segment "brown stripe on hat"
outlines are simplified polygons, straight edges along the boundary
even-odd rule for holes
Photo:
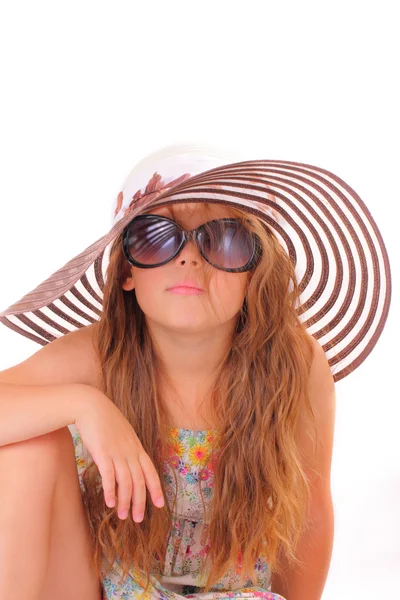
[[[10,329],[21,335],[26,338],[37,343],[42,346],[45,346],[48,342],[56,339],[54,335],[52,340],[50,334],[47,335],[49,339],[40,337],[30,332],[25,330],[17,325],[7,317],[0,317],[0,321]]]
[[[41,320],[52,328],[57,330],[61,332],[63,335],[68,333],[70,331],[63,326],[58,322],[50,318],[49,317],[44,311],[40,310],[35,310],[37,311],[33,311],[33,313],[37,318]]]
[[[101,313],[101,310],[97,308],[94,304],[88,301],[77,289],[75,285],[69,290],[80,302],[89,308],[94,312],[100,317]],[[84,284],[87,290],[90,286],[91,293],[95,294],[96,298],[99,303],[103,303],[101,299],[95,292],[91,286],[84,275],[81,280],[83,283],[83,277],[85,277],[85,282]]]

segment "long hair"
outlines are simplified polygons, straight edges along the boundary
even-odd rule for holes
[[[252,580],[258,556],[266,557],[270,569],[279,573],[283,567],[282,558],[290,564],[302,565],[295,554],[297,544],[306,527],[310,485],[303,468],[295,431],[300,414],[316,444],[318,433],[308,393],[308,380],[313,354],[312,338],[300,320],[297,311],[299,292],[293,264],[271,229],[259,219],[234,207],[230,207],[233,215],[258,236],[262,250],[255,268],[249,273],[244,301],[237,318],[229,349],[215,372],[214,382],[208,397],[208,413],[218,418],[221,425],[212,447],[214,486],[207,517],[208,551],[202,571],[206,576],[205,591],[209,591],[232,567],[237,569],[240,559],[242,569]],[[160,392],[160,376],[167,376],[146,325],[145,316],[136,299],[135,291],[124,291],[121,284],[130,273],[130,266],[122,252],[121,236],[112,243],[107,271],[102,314],[98,323],[97,348],[103,376],[103,391],[116,405],[130,423],[158,472],[165,499],[166,495],[163,478],[164,464],[171,457],[167,441],[168,416]],[[150,572],[158,579],[163,573],[166,544],[171,528],[174,507],[156,508],[148,494],[143,522],[135,523],[130,513],[126,520],[120,520],[117,514],[118,501],[113,509],[106,506],[97,465],[92,461],[82,475],[85,489],[83,497],[90,528],[94,562],[100,578],[105,558],[110,568],[118,557],[124,576],[133,567],[146,575],[145,583],[148,590]],[[207,279],[213,267],[205,268]]]

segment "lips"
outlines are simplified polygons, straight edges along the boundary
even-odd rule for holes
[[[197,283],[189,281],[183,281],[175,284],[169,288],[167,289],[171,290],[177,288],[183,288],[196,289],[202,291],[204,291]]]

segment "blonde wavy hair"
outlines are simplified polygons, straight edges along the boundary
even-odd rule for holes
[[[318,434],[315,418],[308,395],[308,381],[313,355],[313,339],[300,321],[296,307],[300,293],[292,262],[271,229],[261,219],[230,205],[231,214],[258,236],[262,250],[257,264],[249,273],[244,301],[236,323],[229,349],[217,369],[213,386],[207,398],[207,410],[221,425],[211,455],[218,456],[214,468],[214,483],[208,518],[209,552],[201,571],[206,575],[205,592],[209,591],[232,567],[237,569],[239,556],[242,562],[242,570],[253,580],[258,557],[265,556],[272,571],[281,572],[283,557],[288,564],[302,564],[295,554],[297,544],[307,524],[306,518],[310,491],[309,481],[303,469],[295,432],[300,415],[316,445]],[[167,442],[169,417],[160,394],[160,377],[168,379],[148,331],[145,316],[136,299],[135,291],[123,291],[122,284],[130,274],[130,265],[123,255],[121,236],[112,243],[104,290],[103,309],[98,325],[98,354],[102,368],[103,390],[129,421],[158,472],[165,497],[163,476],[164,462],[170,458]],[[150,581],[150,573],[159,579],[163,572],[167,541],[173,518],[173,507],[156,508],[148,493],[144,518],[141,523],[134,522],[130,513],[127,520],[119,520],[116,506],[110,509],[105,503],[98,466],[93,462],[85,469],[83,498],[90,527],[94,563],[101,578],[103,556],[111,567],[118,557],[125,577],[132,565],[146,575],[146,592]],[[204,264],[207,286],[214,267]],[[205,514],[204,498],[200,484],[200,491]]]

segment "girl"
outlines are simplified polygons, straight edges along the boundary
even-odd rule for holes
[[[334,379],[323,349],[299,318],[300,289],[293,262],[266,221],[278,220],[277,205],[261,218],[249,199],[244,211],[235,202],[208,197],[204,187],[201,199],[179,200],[179,191],[197,178],[184,172],[182,158],[173,152],[177,172],[169,165],[170,183],[156,172],[145,187],[132,196],[132,173],[117,198],[112,230],[100,249],[94,244],[84,266],[93,262],[102,293],[101,310],[91,324],[54,339],[29,360],[0,373],[1,423],[8,423],[0,431],[0,469],[6,481],[0,526],[2,545],[1,597],[48,598],[102,599],[199,597],[204,600],[230,597],[278,600],[318,600],[321,596],[330,563],[333,535],[333,515],[330,482],[335,403]],[[15,544],[29,544],[18,532],[35,541],[26,583],[16,580]],[[37,495],[22,506],[30,528],[21,529],[18,497],[33,487]],[[103,282],[99,257],[110,243],[108,262]],[[139,164],[139,171],[146,178],[158,154]],[[205,184],[222,193],[224,180],[220,173],[218,181]],[[78,474],[71,463],[73,448]],[[74,294],[88,309],[90,303]],[[16,471],[20,488],[12,482]]]

